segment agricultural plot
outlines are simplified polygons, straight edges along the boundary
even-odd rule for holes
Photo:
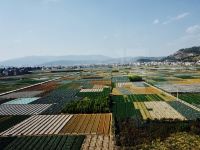
[[[118,88],[123,87],[128,87],[126,88],[135,87],[144,87],[142,88],[147,87],[149,87],[149,85],[144,82],[119,82],[121,83],[116,83],[116,87],[120,87]]]
[[[95,84],[93,85],[93,89],[98,89],[107,87],[109,86]]]
[[[81,89],[80,92],[103,92],[103,88],[99,88],[95,89],[94,88],[92,89]]]
[[[151,119],[151,118],[144,103],[140,103],[142,102],[155,101],[164,101],[164,99],[158,95],[156,94],[137,94],[137,95],[119,96],[112,96],[112,111],[115,117],[116,118],[120,119],[127,118],[138,118],[140,119],[142,114],[144,120],[146,120],[147,118]],[[143,111],[138,111],[141,110]],[[140,108],[142,109],[139,109]]]
[[[79,90],[71,89],[57,89],[51,92],[47,95],[44,97],[37,100],[31,103],[36,104],[46,104],[59,103],[63,101],[68,101],[66,100],[73,99],[75,97]]]
[[[40,98],[38,97],[35,97],[31,98],[19,98],[9,101],[5,103],[2,104],[28,104]]]
[[[134,95],[129,95],[128,97],[131,102],[138,102],[153,101],[164,101],[164,100],[160,95],[156,94],[138,94]]]
[[[50,81],[52,82],[49,82],[35,86],[22,90],[25,91],[46,91],[44,92],[49,91],[50,91],[58,87],[59,83],[58,85],[58,82],[54,81]]]
[[[52,149],[65,149],[76,150],[80,149],[85,138],[85,136],[69,136],[56,135],[52,136],[39,136],[21,137],[13,137],[13,139],[5,137],[0,139],[4,141],[4,145],[0,148],[3,150],[10,150],[35,149],[43,149],[47,150]]]
[[[5,131],[0,133],[1,136],[12,136],[29,135],[47,135],[58,134],[63,127],[67,124],[72,117],[74,115],[35,115],[10,128]]]
[[[139,94],[153,94],[164,95],[164,92],[159,89],[155,87],[151,86],[144,82],[122,82],[120,83],[114,83],[116,84],[116,88],[113,88],[113,90],[112,94],[115,95],[127,95],[136,94],[134,95]]]
[[[30,116],[25,116],[19,115],[21,116],[0,116],[0,132],[4,131],[13,126],[28,118]]]
[[[65,107],[66,103],[68,103],[72,101],[79,100],[80,98],[76,96],[79,91],[80,90],[72,89],[57,89],[51,92],[47,95],[31,103],[34,104],[54,104],[53,106],[48,109],[44,112],[41,114],[56,114],[61,112],[64,107]]]
[[[129,91],[130,90],[122,87],[121,88],[117,88],[120,92],[122,95],[131,95],[133,93]]]
[[[83,135],[94,134],[98,134],[109,135],[111,134],[112,116],[110,113],[105,113],[107,114],[81,114],[73,115],[73,116],[69,121],[62,129],[59,133],[60,134],[79,134]]]
[[[16,92],[1,96],[0,95],[0,99],[9,99],[14,98],[12,99],[19,98],[28,98],[35,97],[43,92],[44,91],[25,91],[23,92]]]
[[[132,82],[133,86],[140,87],[149,87],[149,85],[144,82]]]
[[[112,77],[112,81],[113,83],[122,82],[130,82],[129,78],[127,77],[129,76],[114,76],[116,77]]]
[[[115,83],[116,87],[117,88],[128,87],[129,88],[134,84],[131,82],[118,82],[120,83]]]
[[[133,118],[141,118],[140,115],[140,111],[135,109],[133,103],[126,98],[122,96],[112,96],[112,110],[114,117],[118,119]]]
[[[151,117],[150,113],[143,102],[134,102],[133,105],[134,103],[134,108],[140,110],[140,112],[142,116],[142,117],[144,120],[151,119],[152,119],[152,115]]]
[[[112,91],[112,95],[116,96],[117,95],[122,95],[122,94],[119,90],[119,88],[113,88]]]
[[[200,105],[200,93],[182,93],[178,95],[180,96],[179,97],[180,99],[185,101],[191,104],[195,104]]]
[[[109,98],[110,89],[108,88],[106,88],[102,91],[104,92],[79,92],[78,96],[83,99],[75,101],[72,101],[66,104],[65,105],[62,111],[64,113],[70,113],[74,114],[79,113],[109,113],[110,111],[109,107],[110,103]]]
[[[200,113],[199,109],[192,105],[188,105],[188,103],[185,103],[181,101],[171,101],[167,103],[169,103],[169,105],[170,105],[186,118],[189,120],[196,120],[200,118]]]
[[[83,144],[81,148],[83,150],[95,149],[104,150],[113,150],[114,148],[114,142],[112,136],[104,135],[87,135]]]
[[[102,97],[108,96],[110,93],[110,88],[104,88],[103,91],[99,92],[80,92],[79,91],[78,96],[83,97],[87,97],[91,98]]]
[[[200,79],[182,79],[184,80],[173,81],[173,83],[178,84],[185,84],[183,85],[189,84],[187,85],[196,84],[200,84]]]
[[[30,79],[32,78],[28,75],[23,75],[21,76],[17,76],[1,77],[0,80],[0,93],[2,93],[13,90],[27,86],[41,82],[41,81],[36,80],[34,79]]]
[[[44,111],[50,107],[51,107],[52,104],[24,104],[26,105],[22,104],[4,104],[0,105],[0,115],[33,115],[40,114]]]
[[[178,92],[187,93],[199,93],[200,91],[200,84],[176,84],[170,83],[172,84],[166,83],[164,84],[158,84],[154,85],[161,89],[170,93],[174,93],[178,91]]]
[[[153,87],[133,87],[133,85],[130,89],[130,91],[134,94],[161,94],[161,91]]]
[[[93,80],[89,82],[93,85],[98,85],[107,86],[111,86],[111,80]]]
[[[168,104],[166,102],[158,101],[153,101],[151,102],[134,102],[134,105],[136,109],[139,109],[142,115],[144,120],[148,119],[146,118],[153,119],[159,119],[157,120],[164,119],[174,119],[185,120],[187,119],[183,116],[172,107]]]

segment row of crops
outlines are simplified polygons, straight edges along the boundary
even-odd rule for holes
[[[112,111],[115,117],[120,118],[135,118],[139,117],[140,119],[140,111],[135,109],[133,102],[137,102],[154,101],[163,101],[163,99],[159,96],[156,94],[139,94],[135,95],[117,96],[112,96]]]
[[[59,133],[62,134],[84,134],[89,135],[87,134],[92,134],[97,135],[95,134],[102,135],[110,135],[111,131],[112,120],[112,116],[110,113],[107,113],[103,114],[81,114],[73,115],[73,116],[69,121],[62,129]]]
[[[114,76],[113,78],[112,76],[112,81],[113,83],[122,82],[130,82],[129,77],[127,76]]]
[[[40,114],[52,106],[52,104],[3,104],[1,105],[0,106],[0,115],[35,115]]]
[[[150,102],[134,102],[134,106],[135,108],[140,110],[141,113],[144,120],[148,119],[152,119],[152,120],[156,119],[161,120],[161,119],[170,120],[176,120],[174,119],[182,120],[186,120],[186,118],[179,113],[168,104],[166,102],[162,101],[152,101]]]
[[[50,134],[50,135],[54,134],[58,134],[63,127],[67,124],[72,117],[72,115],[34,115],[16,125],[11,128],[0,133],[0,135],[7,136],[11,136],[30,135],[46,135]]]
[[[56,149],[59,150],[63,149],[70,150],[76,150],[80,149],[85,138],[86,137],[82,135],[78,136],[71,135],[65,136],[59,135],[53,136],[39,136],[21,137],[11,137],[13,138],[7,137],[1,137],[0,140],[0,149],[5,150],[20,150],[25,149],[23,150],[30,149],[43,149],[48,150],[52,149],[52,150]]]
[[[61,112],[65,105],[65,104],[70,102],[71,101],[75,101],[81,99],[75,95],[80,91],[77,89],[71,89],[60,88],[56,89],[45,96],[31,103],[34,104],[55,104],[48,109],[41,114],[56,114]]]
[[[114,142],[112,136],[104,135],[90,135],[86,136],[86,137],[82,147],[82,150],[96,149],[107,150],[113,150],[114,148]]]
[[[171,101],[167,103],[170,105],[181,114],[187,118],[189,120],[195,120],[200,118],[200,112],[186,105],[179,101]]]
[[[111,131],[112,120],[112,116],[109,112],[104,114],[87,114],[67,115],[38,115],[32,116],[27,119],[4,131],[0,133],[1,136],[19,136],[23,135],[27,136],[40,135],[55,135],[62,134],[60,135],[71,134],[97,134],[110,135]]]
[[[106,113],[110,112],[109,106],[110,106],[109,100],[110,88],[104,88],[102,92],[79,92],[77,95],[80,97],[82,97],[82,99],[77,101],[72,101],[66,104],[63,110],[61,111],[64,113]]]
[[[133,118],[141,118],[140,111],[135,109],[132,101],[126,100],[128,99],[123,96],[112,96],[112,110],[114,117],[118,119]]]
[[[139,94],[135,95],[128,95],[128,99],[133,102],[137,102],[138,100],[138,102],[151,101],[164,101],[164,99],[158,95],[156,94]]]
[[[198,93],[182,93],[184,94],[179,94],[179,98],[191,104],[195,104],[200,105],[200,94]]]
[[[25,116],[19,115],[21,116],[0,116],[0,132],[4,131],[13,126],[28,118],[30,116]]]

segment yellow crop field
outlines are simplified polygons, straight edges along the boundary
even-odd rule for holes
[[[144,120],[151,119],[153,118],[151,117],[150,114],[147,109],[143,102],[133,102],[135,109],[139,109]]]
[[[70,121],[65,125],[59,133],[60,134],[97,134],[110,135],[111,133],[112,115],[111,113],[108,113],[104,114],[78,114],[74,115]]]
[[[112,95],[122,95],[122,94],[117,88],[113,88],[112,93]]]
[[[182,79],[184,80],[174,81],[171,83],[175,84],[199,84],[200,83],[200,79]]]
[[[152,101],[150,102],[144,102],[144,103],[146,107],[149,111],[150,115],[151,115],[152,119],[174,119],[185,120],[187,119],[183,116],[172,107],[170,105],[163,101]]]
[[[137,94],[159,94],[162,92],[156,89],[157,88],[149,87],[131,87],[130,90],[132,93]]]

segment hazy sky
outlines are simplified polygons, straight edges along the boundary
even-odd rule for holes
[[[180,48],[200,45],[200,0],[0,0],[0,61],[11,58],[32,55],[58,55],[81,54],[101,54],[114,57],[127,56],[162,56],[170,54]]]

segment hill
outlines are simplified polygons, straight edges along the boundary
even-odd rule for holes
[[[175,61],[190,62],[195,62],[200,60],[200,46],[198,47],[194,47],[182,49],[179,50],[173,54],[166,57],[161,60],[163,61]]]

